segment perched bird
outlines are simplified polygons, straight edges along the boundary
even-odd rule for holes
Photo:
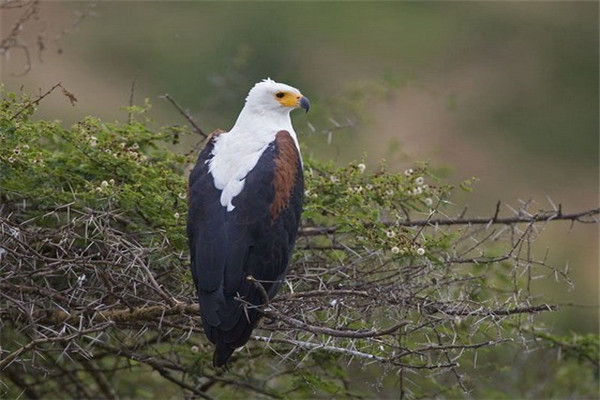
[[[258,83],[250,90],[243,108],[230,131],[213,134],[202,151],[190,176],[188,195],[189,209],[187,225],[191,260],[191,269],[198,294],[203,325],[208,338],[216,347],[213,359],[213,366],[222,366],[226,364],[234,350],[247,342],[260,317],[256,307],[266,302],[257,282],[261,283],[269,299],[276,294],[284,278],[296,238],[302,210],[303,182],[302,162],[297,137],[290,120],[290,111],[298,107],[309,111],[309,101],[296,88],[267,79]]]

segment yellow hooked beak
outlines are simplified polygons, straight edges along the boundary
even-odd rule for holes
[[[289,107],[300,107],[304,109],[308,112],[310,105],[309,99],[300,94],[294,94],[287,92],[278,92],[275,96],[277,100],[282,106]]]

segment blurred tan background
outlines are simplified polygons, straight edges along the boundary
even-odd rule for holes
[[[157,126],[186,122],[161,95],[168,93],[207,131],[231,126],[251,85],[266,76],[298,87],[313,103],[311,114],[293,117],[307,154],[341,163],[364,157],[371,168],[385,158],[391,169],[400,171],[426,160],[443,179],[455,183],[473,177],[479,178],[472,194],[458,194],[454,200],[458,207],[468,206],[470,215],[492,215],[497,201],[517,207],[520,201],[534,200],[531,210],[552,209],[552,202],[569,212],[598,207],[598,87],[598,4],[594,2],[381,2],[373,3],[171,2],[41,2],[39,17],[25,22],[18,38],[20,45],[1,55],[1,79],[7,90],[37,94],[60,82],[80,100],[74,108],[58,93],[46,98],[35,118],[59,119],[67,126],[89,114],[108,120],[125,120],[132,84],[135,79],[134,101],[139,105],[148,97],[153,106],[152,115]],[[554,223],[544,231],[535,247],[541,255],[549,248],[549,262],[559,267],[570,264],[575,285],[573,291],[563,286],[540,285],[540,294],[551,301],[584,305],[591,307],[567,307],[547,321],[565,331],[596,332],[598,328],[598,225]],[[6,37],[22,14],[22,9],[1,9],[2,38]],[[185,152],[194,142],[189,139],[180,149]],[[510,215],[510,209],[503,205],[501,215]]]

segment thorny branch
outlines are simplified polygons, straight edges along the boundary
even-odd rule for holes
[[[0,208],[0,309],[2,340],[0,367],[3,384],[16,386],[33,398],[66,392],[79,397],[116,397],[110,386],[117,370],[142,364],[158,373],[164,380],[199,398],[211,398],[211,391],[217,387],[236,386],[265,397],[279,396],[247,378],[231,379],[209,368],[210,347],[203,335],[193,286],[187,270],[187,264],[160,231],[128,233],[118,210],[77,209],[73,204],[61,205],[31,218],[32,204],[5,202]],[[531,254],[530,245],[545,223],[555,220],[592,223],[598,214],[597,209],[567,214],[559,210],[531,213],[523,208],[511,217],[473,218],[467,217],[405,221],[401,223],[416,234],[428,229],[430,234],[450,233],[456,226],[457,238],[448,249],[421,258],[389,257],[380,250],[360,248],[332,227],[303,227],[300,232],[303,241],[319,241],[310,252],[302,251],[289,272],[280,294],[259,309],[265,316],[247,350],[235,353],[233,360],[250,360],[266,346],[283,359],[298,362],[318,353],[336,354],[347,359],[411,370],[449,371],[462,384],[457,362],[463,353],[504,343],[512,339],[505,329],[490,329],[509,320],[514,327],[539,312],[556,310],[556,305],[535,301],[518,277],[567,276]],[[472,294],[486,290],[486,278],[505,273],[505,269],[495,270],[500,265],[512,265],[513,287],[479,302]],[[457,318],[467,322],[470,339],[461,341],[436,334],[442,329],[454,329]],[[485,253],[486,244],[503,236],[506,247],[490,256]],[[56,359],[70,359],[69,366],[56,367]],[[56,386],[47,386],[49,372]],[[194,370],[199,359],[203,368]]]
[[[584,211],[572,213],[563,213],[561,208],[551,211],[543,211],[536,213],[529,213],[522,210],[516,212],[516,215],[509,217],[498,217],[498,212],[500,203],[498,203],[498,207],[495,214],[491,217],[487,218],[483,217],[474,217],[468,218],[461,216],[454,218],[438,218],[434,219],[428,218],[424,220],[411,220],[395,221],[389,225],[412,227],[435,226],[458,226],[481,225],[491,226],[492,225],[509,225],[536,222],[563,221],[567,221],[583,223],[598,223],[597,217],[600,213],[600,208],[589,209]],[[336,232],[336,227],[316,227],[310,226],[301,228],[299,234],[306,236],[311,236],[328,234],[332,234]]]
[[[32,341],[7,355],[0,361],[0,371],[8,366],[23,353],[31,350],[38,346],[48,343],[64,342],[68,342],[78,337],[106,329],[112,323],[108,323],[102,324],[91,328],[79,331],[69,335],[63,336],[49,337],[32,340]]]

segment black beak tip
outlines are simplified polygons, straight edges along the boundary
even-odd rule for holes
[[[306,113],[308,112],[310,107],[310,103],[308,99],[309,98],[303,97],[300,100],[300,107],[304,109],[305,109]]]

